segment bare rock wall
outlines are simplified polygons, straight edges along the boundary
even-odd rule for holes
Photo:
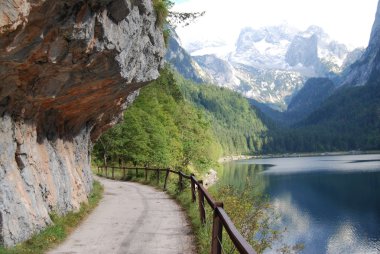
[[[5,0],[0,3],[0,233],[0,243],[6,246],[25,240],[51,223],[49,213],[56,212],[61,214],[78,209],[82,202],[87,202],[87,197],[91,190],[92,182],[89,153],[93,141],[97,139],[101,133],[119,120],[123,111],[137,95],[139,88],[158,77],[164,54],[164,45],[161,28],[156,26],[156,17],[151,0],[91,0],[87,1],[71,0],[62,1],[52,0]]]

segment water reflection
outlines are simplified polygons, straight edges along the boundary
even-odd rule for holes
[[[380,253],[380,166],[379,155],[348,156],[278,159],[259,160],[256,165],[246,161],[226,164],[220,175],[221,182],[233,185],[237,188],[243,188],[247,178],[261,188],[258,188],[271,196],[271,201],[275,207],[282,215],[281,224],[287,227],[286,242],[290,244],[301,242],[305,243],[304,253]]]
[[[250,186],[255,186],[254,190],[261,194],[262,192],[263,194],[267,186],[267,180],[261,173],[268,169],[272,165],[260,164],[255,164],[237,163],[231,162],[233,163],[226,163],[223,167],[218,173],[220,180],[221,185],[229,185],[234,186],[234,188],[239,190],[243,190],[247,183],[250,183]]]

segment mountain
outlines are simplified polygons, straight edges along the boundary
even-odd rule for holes
[[[165,57],[166,62],[170,63],[172,67],[184,77],[188,79],[192,80],[197,83],[201,83],[208,82],[212,80],[212,76],[205,72],[194,60],[191,56],[181,45],[179,38],[173,29],[170,29],[170,34],[167,51]]]
[[[352,65],[350,67],[349,71],[347,72],[341,85],[344,86],[361,86],[366,85],[371,78],[371,76],[375,75],[379,72],[380,68],[380,63],[378,58],[380,47],[380,11],[379,6],[377,10],[374,24],[372,29],[370,38],[368,46],[363,55]]]
[[[360,51],[356,50],[352,52],[348,50],[346,46],[331,39],[320,27],[312,26],[302,32],[285,24],[278,26],[264,27],[259,29],[247,28],[242,29],[234,48],[229,47],[221,42],[214,42],[207,41],[203,44],[199,42],[188,45],[196,62],[212,77],[211,82],[219,86],[226,87],[239,92],[245,96],[264,103],[268,103],[281,110],[285,110],[293,95],[300,90],[307,79],[311,77],[328,77],[333,79],[343,71],[343,69],[360,57]]]
[[[270,69],[285,69],[285,64],[284,57],[293,37],[295,36],[296,32],[295,30],[284,25],[281,26],[267,27],[259,29],[247,28],[242,29],[236,43],[236,47],[229,58],[231,62],[243,64],[257,68]]]
[[[307,67],[315,66],[319,64],[318,51],[318,37],[314,34],[309,37],[295,36],[288,49],[286,53],[285,58],[286,63],[293,67],[297,65],[301,65]]]
[[[311,78],[306,81],[304,86],[293,96],[290,102],[286,111],[281,112],[272,108],[267,104],[259,102],[253,99],[249,100],[252,105],[257,108],[263,113],[263,117],[269,118],[271,122],[279,123],[285,126],[290,126],[298,122],[303,120],[308,117],[311,113],[318,109],[329,96],[336,90],[336,86],[330,79],[326,78]]]
[[[224,88],[211,85],[195,85],[192,81],[183,79],[180,75],[175,75],[181,91],[186,100],[191,102],[195,106],[203,113],[210,122],[211,127],[217,140],[221,147],[223,155],[244,154],[256,154],[261,153],[262,148],[266,141],[267,128],[261,119],[259,114],[256,109],[251,107],[247,99],[242,96],[238,93]]]
[[[375,20],[370,38],[369,45],[362,56],[345,71],[341,80],[337,87],[333,88],[331,82],[327,80],[320,80],[308,81],[304,87],[293,99],[288,108],[287,115],[293,110],[307,108],[309,104],[314,104],[313,99],[318,98],[317,104],[322,95],[322,100],[321,104],[303,120],[293,125],[292,128],[273,130],[271,134],[272,140],[265,148],[266,151],[275,152],[296,152],[358,150],[376,150],[380,149],[380,32],[380,3],[379,3]],[[319,90],[327,90],[327,93],[333,93],[327,98],[323,98],[325,93],[319,94],[315,92]]]
[[[335,90],[335,85],[330,79],[326,78],[309,78],[303,87],[292,99],[287,109],[286,114],[293,119],[297,121],[307,116],[311,113],[319,108],[323,103]]]
[[[349,71],[344,78],[340,86],[322,107],[308,118],[304,123],[305,125],[314,124],[322,124],[340,118],[345,118],[341,115],[347,116],[347,121],[351,123],[358,117],[355,113],[367,119],[363,128],[369,127],[373,124],[380,122],[380,62],[380,1],[379,3],[375,20],[372,30],[369,45],[360,59],[349,67]]]
[[[211,83],[217,84],[218,85],[222,84],[231,88],[238,88],[241,82],[237,78],[233,66],[226,61],[219,58],[214,55],[203,55],[201,56],[194,56],[193,58],[201,67],[205,72],[209,74]],[[219,73],[223,73],[225,75],[219,75]]]

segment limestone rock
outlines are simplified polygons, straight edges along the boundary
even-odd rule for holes
[[[341,85],[354,86],[362,86],[367,84],[373,76],[377,76],[380,70],[379,58],[380,56],[380,2],[379,0],[376,14],[374,23],[372,29],[369,44],[363,55],[353,64],[348,69]]]
[[[287,63],[291,66],[296,66],[297,64],[301,64],[307,67],[314,66],[319,64],[318,53],[318,38],[315,34],[309,38],[305,38],[300,36],[295,37],[290,45],[285,57]]]
[[[56,212],[63,214],[69,211],[78,209],[82,202],[87,202],[87,196],[91,190],[92,180],[90,165],[90,151],[93,141],[97,139],[101,133],[119,120],[124,109],[131,103],[138,93],[138,89],[150,81],[158,77],[165,51],[161,27],[156,27],[156,17],[151,0],[90,0],[86,1],[74,0],[59,1],[53,0],[3,0],[0,4],[0,230],[0,243],[6,246],[10,246],[27,239],[50,223],[49,213]]]

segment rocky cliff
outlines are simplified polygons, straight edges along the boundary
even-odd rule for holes
[[[220,86],[229,88],[242,94],[246,97],[268,104],[281,111],[286,109],[291,99],[303,86],[306,80],[311,77],[327,77],[335,81],[346,67],[360,58],[362,51],[358,49],[352,52],[344,45],[334,40],[318,26],[311,26],[305,30],[298,30],[286,24],[275,26],[263,27],[258,29],[250,28],[242,29],[236,43],[233,47],[220,41],[200,41],[191,43],[186,46],[192,57],[209,77],[207,81]],[[178,70],[182,69],[181,62],[168,59]],[[195,72],[200,71],[195,68]]]
[[[342,85],[353,86],[361,86],[366,85],[373,75],[378,75],[380,68],[379,58],[380,50],[380,2],[379,0],[376,14],[374,23],[372,29],[370,38],[368,46],[361,58],[349,67],[344,78]]]
[[[164,52],[164,45],[161,28],[156,26],[156,17],[151,0],[68,0],[64,1],[48,0],[2,0],[0,4],[0,178],[0,244],[8,246],[27,239],[50,223],[49,213],[56,212],[63,214],[69,211],[78,209],[81,203],[86,201],[92,185],[89,150],[99,135],[117,121],[123,111],[138,93],[138,89],[149,81],[158,77]]]
[[[192,80],[197,83],[202,83],[207,82],[212,78],[208,75],[207,75],[197,63],[181,45],[180,39],[176,33],[174,29],[170,29],[170,36],[167,51],[165,56],[165,60],[171,65],[171,67],[181,74],[184,78]]]

